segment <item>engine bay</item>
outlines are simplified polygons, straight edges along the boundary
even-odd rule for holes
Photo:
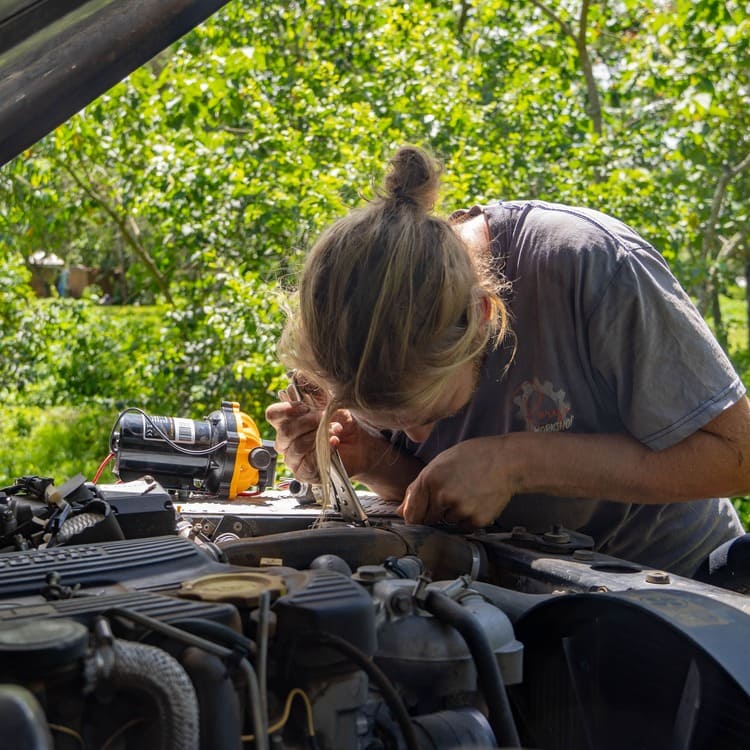
[[[393,513],[393,506],[361,492],[370,522],[357,526],[282,485],[230,502],[199,493],[173,492],[149,476],[113,484],[96,484],[77,477],[57,487],[50,478],[24,477],[2,493],[0,536],[0,714],[7,748],[348,748],[365,750],[415,748],[746,748],[750,659],[744,646],[750,633],[750,600],[744,595],[599,554],[589,537],[556,527],[538,535],[523,529],[466,533],[452,527],[409,526]]]
[[[226,402],[203,421],[149,416],[134,408],[120,414],[109,442],[118,481],[32,476],[20,477],[0,491],[0,750],[303,750],[436,750],[506,748],[545,750],[736,750],[750,746],[750,599],[748,595],[600,554],[591,538],[564,528],[464,531],[449,524],[433,527],[405,525],[390,505],[367,493],[357,493],[357,513],[345,507],[324,509],[314,488],[275,481],[275,453],[235,403]],[[4,15],[0,161],[6,162],[224,4],[221,0],[67,3],[10,2]]]

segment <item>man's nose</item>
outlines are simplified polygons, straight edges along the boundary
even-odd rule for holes
[[[434,422],[423,425],[412,427],[405,430],[406,435],[411,441],[419,443],[424,442],[428,437],[434,426]]]

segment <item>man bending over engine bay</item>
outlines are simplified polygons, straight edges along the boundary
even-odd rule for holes
[[[266,413],[277,432],[276,447],[298,479],[312,481],[327,474],[331,445],[337,447],[350,475],[383,497],[401,503],[399,510],[407,523],[517,526],[540,532],[555,522],[593,536],[598,551],[689,576],[713,548],[744,532],[729,497],[750,491],[750,411],[741,380],[661,256],[631,228],[601,212],[540,201],[504,201],[457,212],[446,221],[430,213],[439,188],[440,165],[419,148],[403,147],[393,157],[383,186],[374,199],[330,225],[312,248],[302,273],[296,303],[280,342],[281,361],[325,394],[318,409],[302,402],[274,403]]]

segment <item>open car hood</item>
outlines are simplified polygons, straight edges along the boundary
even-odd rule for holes
[[[12,0],[0,1],[0,164],[4,164],[57,126],[224,5],[226,0]]]

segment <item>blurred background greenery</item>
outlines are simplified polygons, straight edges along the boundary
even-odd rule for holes
[[[321,227],[368,195],[388,154],[406,141],[428,147],[446,163],[443,210],[501,198],[536,198],[597,207],[633,225],[663,253],[712,326],[746,382],[750,382],[747,281],[750,276],[750,54],[750,24],[745,4],[730,1],[588,2],[429,1],[329,0],[260,3],[232,0],[224,9],[0,170],[0,392],[4,406],[0,426],[0,482],[36,473],[62,480],[80,471],[90,478],[107,453],[109,432],[120,409],[134,405],[156,414],[201,418],[227,400],[235,400],[272,437],[262,413],[283,380],[274,352],[281,321],[279,291],[292,285],[304,252]],[[38,262],[41,256],[60,260],[54,276]],[[746,522],[750,522],[750,501],[736,500]]]

